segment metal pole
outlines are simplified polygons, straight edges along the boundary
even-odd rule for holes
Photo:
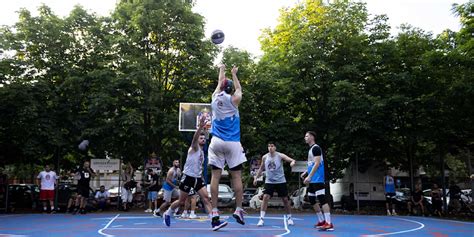
[[[5,212],[6,213],[8,213],[9,209],[9,188],[8,179],[7,177],[6,191],[5,206],[6,204],[5,209],[6,207]]]
[[[359,199],[360,199],[359,195],[358,184],[357,186],[358,182],[358,175],[359,171],[358,166],[358,157],[359,153],[357,151],[356,153],[356,171],[355,169],[356,175],[356,180],[354,188],[355,195],[357,198],[357,213],[361,212],[360,211],[360,204]]]
[[[413,165],[413,161],[411,155],[410,155],[409,159],[410,173],[409,171],[410,179],[410,189],[412,193],[414,190],[414,180]]]
[[[120,156],[119,161],[119,171],[118,184],[118,188],[117,205],[117,210],[121,209],[120,208],[121,191],[121,187],[122,171],[122,156]]]
[[[444,211],[446,214],[448,210],[446,194],[446,190],[445,173],[445,168],[444,155],[443,157],[441,150],[441,146],[439,150],[439,155],[441,163],[441,171],[442,183],[442,187],[443,203]]]
[[[59,145],[56,149],[56,157],[57,161],[56,166],[57,175],[60,175],[60,149]],[[59,190],[59,181],[57,181],[57,184],[55,188],[55,202],[54,204],[56,209],[59,210],[58,202]],[[52,209],[51,211],[53,211]]]

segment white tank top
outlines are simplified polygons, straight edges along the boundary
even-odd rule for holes
[[[197,178],[201,177],[203,168],[204,156],[204,155],[203,151],[199,148],[199,150],[195,152],[191,153],[188,152],[185,164],[183,173],[187,176],[191,176],[192,177]]]
[[[282,183],[286,183],[282,161],[282,159],[280,153],[276,152],[275,152],[273,157],[269,152],[265,156],[265,166],[266,178],[265,183],[275,184]]]

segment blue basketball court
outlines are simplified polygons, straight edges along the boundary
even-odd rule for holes
[[[388,216],[332,215],[335,230],[330,232],[317,230],[313,226],[316,220],[315,215],[299,214],[293,216],[295,226],[288,226],[283,216],[272,215],[266,216],[264,227],[257,227],[258,215],[252,215],[246,216],[246,225],[240,225],[231,217],[225,215],[221,217],[230,223],[227,227],[215,232],[210,229],[210,220],[205,216],[201,215],[199,219],[186,219],[172,218],[171,227],[164,226],[162,219],[148,215],[136,213],[118,213],[96,214],[92,213],[84,215],[58,214],[28,214],[0,215],[0,236],[101,236],[197,236],[247,236],[251,237],[274,236],[323,236],[327,237],[348,236],[415,236],[458,237],[474,236],[474,223],[422,217]]]

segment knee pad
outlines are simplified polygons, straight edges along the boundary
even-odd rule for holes
[[[316,197],[314,196],[308,196],[309,201],[311,205],[317,204],[316,203]]]
[[[242,164],[240,164],[232,168],[229,169],[232,171],[238,171],[243,169],[243,168]]]
[[[318,195],[317,197],[321,206],[322,206],[327,203],[326,196],[327,195]]]

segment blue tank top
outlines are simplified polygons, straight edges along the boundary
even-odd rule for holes
[[[225,141],[240,141],[240,118],[238,109],[232,102],[232,97],[228,94],[223,91],[218,93],[214,93],[212,96],[212,100],[211,104],[212,110],[212,121],[211,134]]]
[[[395,193],[395,183],[393,177],[389,176],[385,176],[385,192],[388,193]]]
[[[307,173],[310,174],[315,164],[314,160],[313,149],[317,149],[319,148],[321,152],[320,157],[321,155],[321,161],[318,168],[313,176],[310,181],[310,183],[324,183],[325,181],[324,162],[324,160],[322,150],[317,144],[315,144],[309,149],[308,154]]]
[[[179,177],[179,173],[178,170],[173,168],[174,169],[173,173],[172,182],[174,185],[177,185]],[[173,187],[172,186],[168,184],[169,183],[165,181],[163,185],[163,189],[169,191],[173,190]]]

